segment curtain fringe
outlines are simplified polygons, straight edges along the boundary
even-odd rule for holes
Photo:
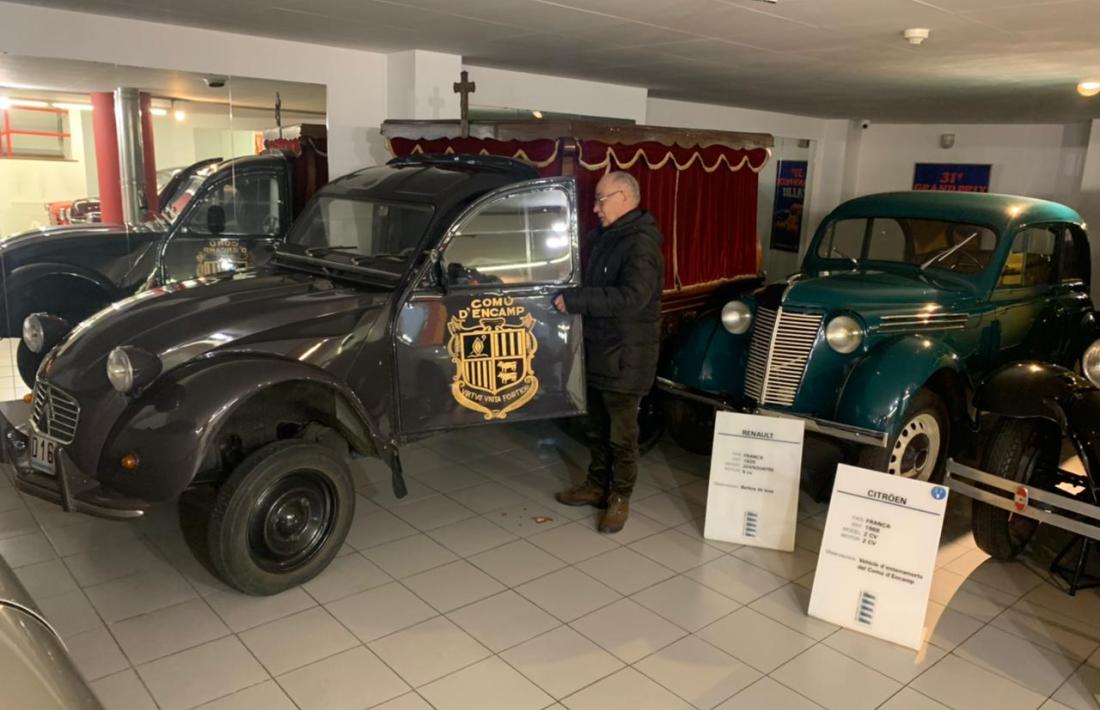
[[[705,163],[701,153],[696,151],[686,163],[681,163],[674,158],[672,151],[667,151],[662,159],[656,163],[650,160],[643,149],[637,148],[630,160],[624,161],[619,157],[612,146],[607,147],[604,159],[598,162],[586,162],[582,157],[584,146],[578,154],[578,163],[588,170],[593,171],[608,168],[613,162],[618,169],[627,170],[634,166],[638,161],[643,159],[650,170],[660,170],[671,160],[679,172],[689,169],[696,161],[700,162],[703,170],[708,174],[717,171],[723,162],[733,172],[738,171],[747,165],[752,172],[759,173],[767,163],[771,156],[771,149],[764,149],[767,155],[764,161],[758,166],[753,165],[747,153],[738,164],[734,165],[726,155],[722,154],[709,166]]]

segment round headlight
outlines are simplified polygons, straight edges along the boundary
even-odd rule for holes
[[[1100,340],[1095,340],[1085,352],[1082,358],[1082,371],[1090,382],[1095,386],[1100,388]]]
[[[133,387],[134,380],[132,363],[125,349],[117,347],[110,352],[107,361],[107,378],[116,391],[123,393],[129,392]]]
[[[864,333],[862,327],[855,319],[844,315],[833,318],[828,324],[825,333],[826,340],[832,349],[841,354],[850,354],[859,348],[863,341]]]
[[[737,335],[743,334],[749,330],[752,320],[752,312],[748,305],[741,301],[731,301],[723,307],[721,315],[722,324],[728,332]]]
[[[45,345],[45,331],[41,320],[37,314],[33,314],[25,318],[23,323],[22,334],[24,343],[28,349],[35,353],[43,353]]]

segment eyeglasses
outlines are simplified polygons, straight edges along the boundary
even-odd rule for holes
[[[613,196],[619,194],[623,192],[622,190],[618,190],[613,192],[606,195],[596,197],[596,201],[598,204],[602,204]]]

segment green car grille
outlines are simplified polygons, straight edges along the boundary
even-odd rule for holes
[[[799,389],[811,351],[822,322],[822,315],[786,312],[782,308],[775,310],[760,307],[756,310],[746,372],[746,393],[760,405],[771,404],[786,406],[793,405]]]

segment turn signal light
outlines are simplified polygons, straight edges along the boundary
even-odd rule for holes
[[[31,404],[33,400],[33,396],[32,393],[27,393],[22,396],[22,401],[27,404]]]
[[[132,453],[129,453],[122,456],[120,464],[123,469],[127,471],[133,471],[137,469],[140,462],[138,456]]]

